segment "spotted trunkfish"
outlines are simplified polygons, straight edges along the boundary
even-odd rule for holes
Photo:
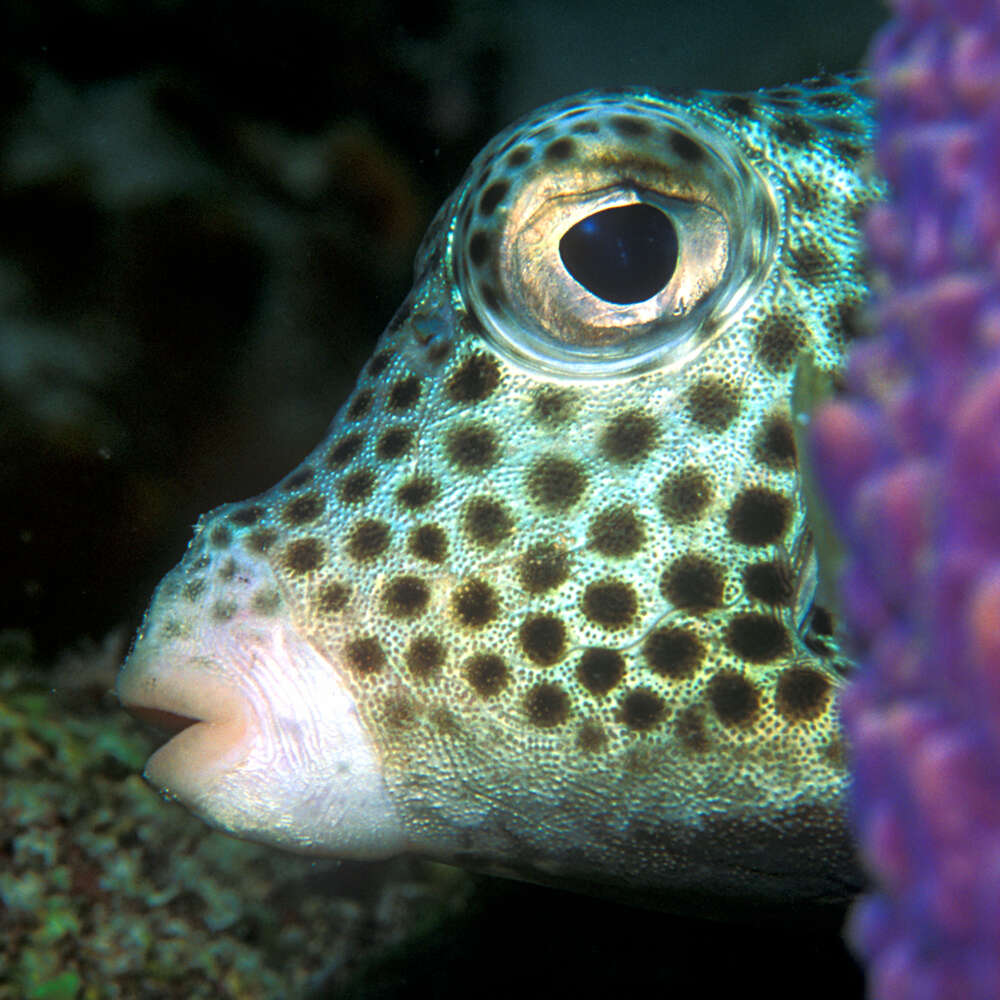
[[[859,882],[843,808],[847,777],[836,699],[849,665],[839,651],[836,616],[816,592],[829,549],[801,470],[798,426],[815,385],[835,379],[866,300],[859,219],[882,185],[865,167],[873,127],[863,79],[848,73],[756,93],[667,96],[644,90],[591,92],[544,107],[505,130],[482,151],[432,223],[417,255],[414,284],[322,443],[275,488],[201,517],[183,560],[161,582],[116,686],[126,709],[175,733],[147,762],[151,784],[225,832],[293,850],[345,858],[378,858],[406,851],[485,871],[683,906],[703,900],[780,901],[844,899]]]

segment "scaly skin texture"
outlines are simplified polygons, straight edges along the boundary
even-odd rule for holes
[[[543,109],[500,134],[478,157],[431,227],[416,260],[416,283],[321,445],[278,486],[246,503],[226,505],[201,519],[185,559],[161,584],[118,686],[133,711],[203,720],[153,757],[146,774],[209,821],[239,834],[307,851],[363,856],[413,850],[474,867],[685,903],[716,897],[751,899],[843,898],[857,880],[842,808],[846,778],[835,697],[847,665],[838,654],[830,613],[814,603],[816,560],[796,456],[793,389],[798,371],[833,379],[865,296],[857,220],[880,187],[861,166],[870,140],[869,106],[854,77],[828,77],[779,90],[669,98],[642,91],[583,95]],[[678,257],[640,298],[616,305],[591,293],[563,261],[560,239],[582,219],[638,201],[657,206],[677,236]]]

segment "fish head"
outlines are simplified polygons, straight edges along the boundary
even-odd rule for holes
[[[415,283],[320,445],[272,490],[202,517],[184,559],[160,584],[117,686],[128,709],[178,731],[147,763],[147,779],[212,824],[237,835],[301,851],[362,859],[409,851],[485,870],[573,886],[606,885],[637,893],[784,898],[835,896],[858,879],[842,810],[847,778],[835,703],[847,662],[838,655],[829,613],[815,606],[816,552],[797,459],[793,382],[803,356],[816,370],[835,374],[866,293],[857,220],[880,187],[859,165],[871,131],[867,102],[853,77],[827,78],[780,91],[667,97],[643,90],[589,93],[548,106],[512,126],[487,145],[433,221],[416,258]]]

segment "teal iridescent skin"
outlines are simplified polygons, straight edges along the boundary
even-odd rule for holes
[[[184,560],[161,583],[117,687],[127,708],[182,730],[146,765],[148,779],[212,823],[239,835],[309,852],[369,858],[407,850],[522,877],[660,898],[673,905],[716,897],[775,900],[844,897],[857,880],[842,804],[846,780],[835,701],[844,672],[829,611],[817,605],[817,549],[796,456],[796,416],[818,387],[834,379],[866,293],[860,258],[859,213],[880,191],[861,166],[872,137],[868,104],[855,77],[827,77],[780,90],[670,98],[647,92],[590,93],[545,108],[508,129],[485,148],[431,226],[416,260],[416,283],[323,442],[281,484],[248,502],[224,506],[201,519]]]

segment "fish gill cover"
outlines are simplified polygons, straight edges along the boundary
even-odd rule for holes
[[[876,889],[856,906],[848,929],[853,945],[869,965],[869,995],[880,999],[1000,997],[1000,487],[1000,7],[995,0],[897,0],[893,20],[874,43],[870,60],[879,107],[877,165],[892,186],[892,198],[868,215],[868,238],[877,280],[874,314],[881,335],[856,348],[849,365],[846,395],[818,414],[814,429],[815,456],[850,551],[842,588],[849,623],[861,648],[862,670],[842,701],[843,721],[853,749],[855,829]]]

